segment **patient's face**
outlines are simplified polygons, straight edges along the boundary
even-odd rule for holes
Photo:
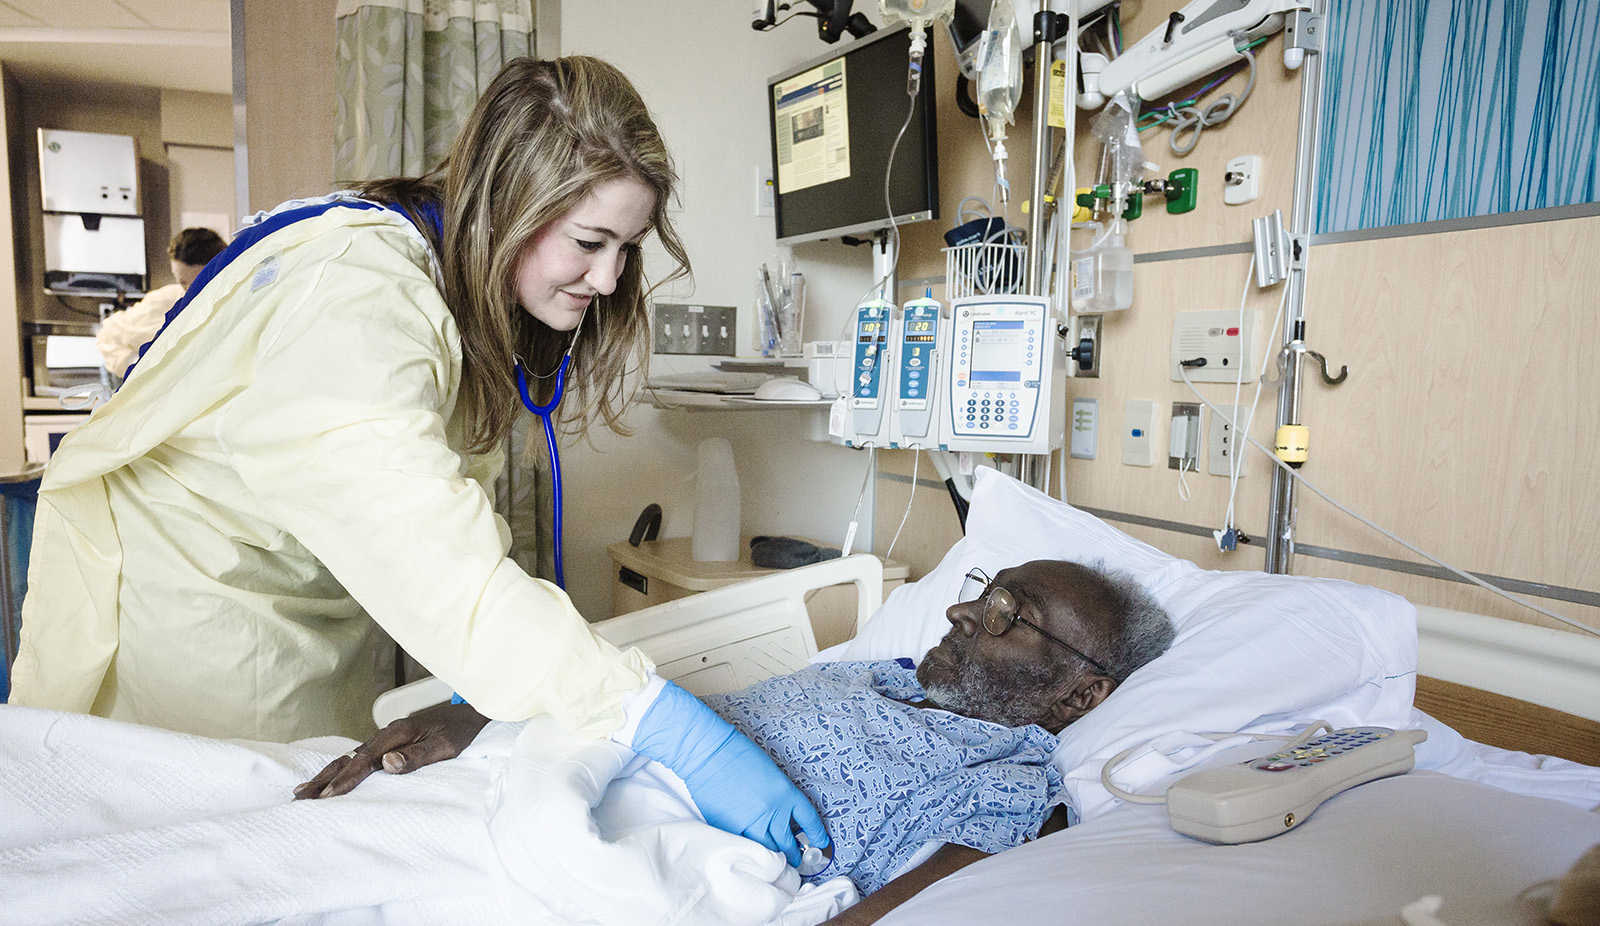
[[[982,596],[973,601],[959,603],[946,610],[952,628],[917,668],[917,678],[931,700],[944,709],[1008,726],[1046,722],[1064,683],[1092,669],[1020,621],[998,638],[982,628]],[[1093,654],[1091,629],[1081,583],[1082,566],[1054,561],[1036,561],[997,573],[992,584],[1006,588],[1017,602],[1019,616],[1067,642]]]

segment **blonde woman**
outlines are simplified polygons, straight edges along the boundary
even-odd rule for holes
[[[624,372],[647,352],[648,328],[639,244],[653,232],[682,275],[688,260],[665,211],[676,179],[659,133],[637,92],[615,68],[592,58],[511,62],[486,90],[444,164],[426,176],[369,183],[354,193],[285,204],[244,230],[195,282],[116,395],[63,443],[42,483],[12,703],[94,714],[210,736],[284,741],[324,734],[369,737],[377,624],[485,716],[514,720],[549,712],[571,730],[614,738],[680,772],[710,822],[799,859],[793,827],[826,845],[820,817],[763,753],[679,687],[661,681],[644,655],[599,640],[557,586],[527,576],[506,555],[509,541],[490,500],[501,444],[521,406],[515,366],[522,364],[536,402],[553,398],[553,372],[571,355],[562,419],[568,427],[620,426]]]

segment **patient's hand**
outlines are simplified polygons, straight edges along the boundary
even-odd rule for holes
[[[309,781],[296,787],[293,793],[296,800],[338,796],[349,792],[381,766],[389,773],[402,774],[430,764],[457,756],[468,747],[489,720],[466,704],[439,704],[422,710],[388,725],[350,754],[335,759]]]

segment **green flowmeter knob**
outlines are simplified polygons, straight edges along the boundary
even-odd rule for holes
[[[1173,171],[1168,177],[1165,194],[1167,198],[1166,211],[1170,214],[1183,214],[1194,210],[1197,201],[1198,183],[1198,170],[1194,168],[1184,168]]]

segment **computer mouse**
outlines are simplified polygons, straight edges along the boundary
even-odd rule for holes
[[[754,393],[753,397],[758,400],[771,401],[813,401],[821,398],[821,393],[811,385],[793,377],[784,377],[770,380],[760,385]]]

